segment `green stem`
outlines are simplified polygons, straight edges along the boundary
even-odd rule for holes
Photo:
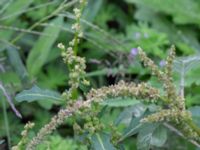
[[[75,37],[74,40],[75,38],[74,48],[73,46],[74,54],[77,55],[78,49],[78,32],[75,33]]]
[[[4,98],[1,99],[3,108],[4,121],[6,132],[7,137],[8,141],[8,146],[10,150],[11,148],[11,137],[10,139],[11,135],[10,137],[10,131],[9,126],[8,117],[6,109],[6,105],[4,99]]]
[[[79,32],[77,31],[76,30],[75,35],[74,37],[75,41],[73,49],[76,56],[77,55],[78,49],[78,43],[79,45],[78,41],[79,37],[78,36]],[[80,7],[80,11],[81,15],[83,12],[84,6],[85,8],[85,3],[83,3]],[[76,23],[80,25],[81,21],[80,23],[80,18],[79,18],[75,21],[78,22]]]
[[[74,37],[74,41],[75,39],[74,43],[75,42],[73,47],[74,55],[77,56],[79,43],[78,41],[79,39],[79,31],[76,31]],[[78,98],[78,90],[77,89],[73,89],[72,92],[72,99],[75,100]],[[83,3],[80,7],[80,13],[82,14],[84,8],[86,3]],[[76,21],[76,23],[80,25],[80,19],[79,17]]]

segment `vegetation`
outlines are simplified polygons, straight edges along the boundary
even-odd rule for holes
[[[142,150],[169,150],[196,150],[200,149],[200,103],[199,99],[200,81],[199,75],[200,71],[199,39],[200,19],[198,15],[200,8],[199,2],[192,0],[161,1],[157,0],[150,1],[144,0],[118,0],[114,1],[106,0],[71,0],[57,1],[25,0],[11,1],[1,0],[0,5],[0,44],[0,91],[1,102],[0,107],[2,111],[0,119],[0,149],[25,150],[44,150],[48,149],[55,150],[85,150],[89,149],[100,150],[131,150],[135,149]]]

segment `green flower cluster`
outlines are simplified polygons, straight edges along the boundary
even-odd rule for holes
[[[134,83],[127,83],[123,81],[121,81],[117,84],[106,87],[103,87],[97,90],[93,89],[88,93],[87,98],[88,100],[96,102],[100,102],[105,99],[111,97],[111,98],[116,97],[135,97],[139,99],[144,99],[150,102],[154,102],[158,100],[160,96],[159,90],[154,88],[149,85],[145,83],[142,83],[137,85]]]
[[[169,54],[166,61],[166,66],[164,72],[159,69],[150,58],[147,57],[144,51],[140,48],[138,48],[139,50],[139,55],[145,66],[151,69],[152,74],[156,76],[163,83],[165,91],[165,95],[163,96],[160,95],[160,98],[163,99],[163,109],[162,109],[158,112],[148,116],[146,118],[142,119],[142,122],[159,122],[163,121],[173,123],[183,132],[185,136],[192,139],[199,140],[200,135],[200,131],[192,121],[192,118],[190,112],[185,109],[185,103],[183,95],[179,95],[177,94],[175,86],[173,85],[172,70],[173,61],[175,57],[175,48],[176,47],[172,46],[169,52]],[[166,109],[166,105],[167,107],[169,109]]]
[[[76,99],[77,99],[77,89],[78,89],[80,84],[89,85],[89,81],[88,81],[84,78],[85,74],[86,64],[85,58],[84,58],[77,56],[78,45],[80,41],[80,37],[81,39],[83,37],[83,33],[81,27],[80,19],[84,8],[87,2],[86,0],[80,0],[79,2],[80,8],[75,8],[73,9],[75,17],[75,22],[72,26],[72,30],[74,30],[74,37],[69,43],[69,47],[67,48],[61,43],[58,44],[58,48],[60,48],[62,52],[61,55],[63,58],[64,63],[66,63],[68,67],[69,73],[69,79],[68,83],[70,87],[70,88],[68,91],[63,93],[63,97],[69,100]]]
[[[12,150],[19,150],[23,149],[26,144],[28,140],[28,136],[29,130],[33,128],[35,124],[30,122],[28,122],[24,127],[24,129],[21,133],[22,138],[21,139],[19,143],[15,146],[12,147]]]
[[[37,134],[27,145],[26,150],[32,150],[36,149],[36,146],[42,142],[46,136],[50,134],[60,125],[64,122],[65,118],[67,118],[73,115],[74,115],[75,112],[79,111],[79,109],[85,106],[83,102],[81,101],[77,101],[71,106],[69,106],[65,109],[61,109],[58,113],[58,114],[53,117],[52,118],[50,122],[40,129],[40,130]]]
[[[63,93],[63,96],[68,99],[74,99],[73,96],[73,92],[78,88],[79,88],[80,83],[85,84],[83,85],[88,85],[89,83],[84,77],[86,73],[85,72],[86,66],[85,62],[86,63],[85,59],[81,57],[75,55],[74,51],[73,51],[72,47],[68,47],[66,51],[65,46],[60,43],[59,45],[58,43],[58,47],[62,50],[62,54],[63,60],[68,66],[69,72],[69,79],[68,83],[70,87],[70,88],[67,92]]]

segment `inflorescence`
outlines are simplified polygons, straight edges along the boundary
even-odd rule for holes
[[[151,69],[152,74],[156,76],[163,83],[165,91],[165,95],[164,96],[160,96],[165,102],[162,109],[158,112],[148,116],[146,118],[142,119],[142,122],[159,122],[163,121],[173,123],[184,132],[185,136],[192,139],[199,140],[200,132],[200,131],[192,122],[192,120],[191,113],[185,109],[185,104],[184,97],[181,96],[177,94],[176,89],[173,83],[172,70],[173,61],[175,57],[175,48],[176,47],[172,46],[169,51],[169,54],[167,58],[164,72],[159,69],[150,58],[147,57],[144,51],[140,48],[139,49],[139,55],[145,66]],[[165,109],[167,105],[168,109]]]
[[[68,83],[70,87],[71,88],[67,91],[63,93],[63,97],[69,100],[76,99],[77,99],[77,89],[78,89],[80,84],[87,85],[89,85],[89,81],[88,81],[84,78],[85,74],[86,64],[85,58],[77,56],[78,45],[80,41],[80,38],[84,37],[83,36],[83,31],[82,31],[80,19],[84,8],[87,2],[86,0],[79,0],[80,8],[75,8],[73,9],[75,17],[75,22],[72,26],[72,30],[74,30],[74,37],[69,43],[69,47],[67,48],[61,43],[58,44],[58,48],[60,48],[62,52],[61,55],[63,58],[64,63],[66,63],[68,67],[69,73],[69,79]]]
[[[21,139],[19,143],[15,146],[12,147],[12,150],[20,150],[24,149],[25,146],[28,140],[28,136],[29,130],[33,128],[35,124],[30,122],[28,122],[24,127],[24,129],[21,133],[22,138]]]

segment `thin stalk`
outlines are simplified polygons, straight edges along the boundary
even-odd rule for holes
[[[12,98],[11,97],[6,91],[2,83],[0,83],[0,89],[3,93],[3,94],[7,100],[13,111],[16,115],[17,117],[22,118],[22,115],[20,113],[15,107],[14,103],[12,102]]]
[[[11,141],[10,130],[9,126],[8,117],[6,109],[5,99],[3,98],[1,99],[2,103],[3,109],[4,123],[6,131],[6,134],[8,142],[8,148],[11,149]]]
[[[79,37],[78,38],[79,31],[76,31],[75,33],[74,40],[75,38],[74,48],[73,49],[76,56],[78,51],[78,47],[79,41],[78,43]],[[81,5],[80,10],[81,15],[85,6],[85,3]],[[80,25],[80,21],[81,21],[79,17],[76,22],[76,23]]]
[[[185,68],[184,64],[182,64],[181,75],[180,88],[180,96],[183,97],[184,97],[184,90],[185,80],[184,82],[185,74]]]

